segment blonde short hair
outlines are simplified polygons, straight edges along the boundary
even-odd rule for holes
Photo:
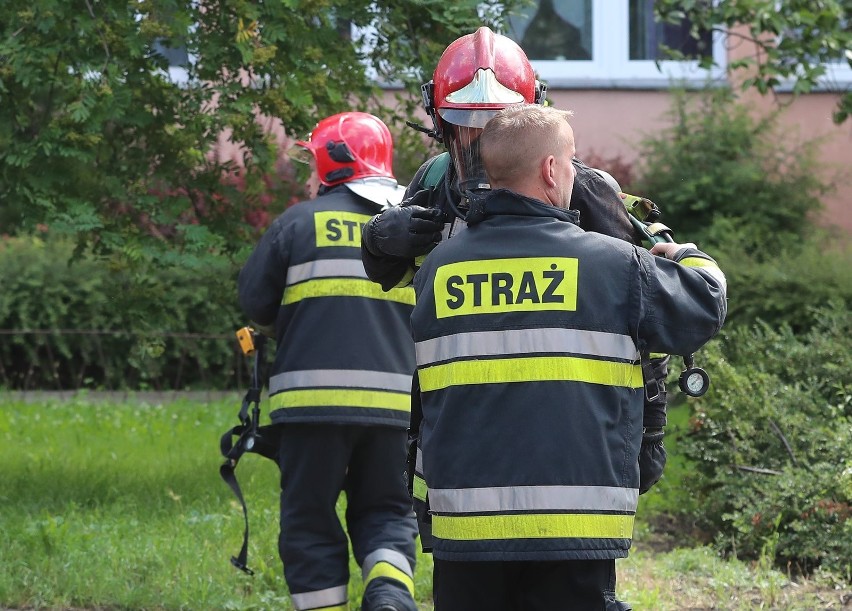
[[[510,106],[502,110],[489,120],[479,138],[480,150],[484,167],[492,187],[511,187],[535,171],[540,160],[549,155],[560,155],[565,142],[560,129],[561,123],[567,123],[573,112],[532,104]],[[573,149],[573,137],[571,144]]]

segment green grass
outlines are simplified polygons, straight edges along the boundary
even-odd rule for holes
[[[111,403],[82,399],[66,402],[22,403],[0,393],[0,608],[77,609],[292,609],[277,553],[278,519],[278,486],[276,465],[260,456],[246,455],[237,470],[248,504],[252,531],[248,563],[257,573],[251,578],[232,567],[228,559],[239,551],[243,529],[242,513],[234,496],[218,475],[220,435],[235,424],[241,398],[236,392],[231,401],[148,404],[133,400]],[[644,495],[636,530],[637,552],[618,563],[620,594],[639,610],[776,608],[780,609],[837,608],[810,598],[785,607],[791,581],[769,569],[721,560],[704,548],[655,552],[646,545],[656,537],[643,518],[672,504],[669,496],[654,492]],[[431,555],[420,556],[415,577],[418,602],[423,610],[431,609]],[[361,593],[360,574],[353,561],[351,565],[350,599],[355,610]],[[676,493],[676,456],[666,474],[666,485]],[[770,607],[749,607],[755,600],[770,601]],[[832,582],[824,587],[829,592],[838,584]],[[744,606],[731,601],[743,596]]]
[[[207,404],[179,402],[166,405],[112,404],[89,401],[29,404],[0,401],[0,462],[3,466],[0,497],[0,606],[48,608],[83,607],[190,609],[291,609],[277,553],[278,519],[278,484],[275,464],[257,455],[246,455],[237,472],[249,506],[251,535],[248,565],[257,572],[252,578],[231,567],[229,557],[238,553],[243,531],[242,513],[234,495],[219,477],[219,436],[235,423],[241,397],[236,394],[233,401]],[[422,595],[429,599],[431,563],[428,557],[417,570],[416,581]],[[359,573],[353,561],[352,601],[360,595]]]

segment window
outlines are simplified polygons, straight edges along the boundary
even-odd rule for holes
[[[570,60],[574,61],[590,60],[592,56],[592,0],[540,0],[537,5],[529,5],[518,15],[510,16],[508,26],[508,36],[519,43],[531,60]]]
[[[168,47],[164,41],[156,41],[153,46],[153,50],[155,54],[163,56],[168,62],[168,72],[170,80],[175,83],[184,84],[188,82],[188,70],[191,60],[190,56],[185,45],[177,47]]]
[[[689,22],[678,25],[661,24],[653,19],[653,0],[538,0],[533,5],[509,16],[506,34],[524,48],[540,78],[551,87],[586,87],[661,88],[668,87],[672,80],[701,85],[709,78],[723,77],[726,60],[723,36],[707,32],[697,41],[689,36]],[[680,51],[686,57],[684,61],[668,60],[661,45]],[[717,66],[710,70],[700,69],[698,59],[708,56],[715,59]]]
[[[653,12],[653,0],[631,0],[629,4],[629,60],[666,60],[663,47],[683,53],[684,57],[693,60],[698,60],[704,57],[712,56],[711,32],[702,32],[700,38],[696,39],[690,35],[690,22],[686,20],[677,25],[657,22]]]

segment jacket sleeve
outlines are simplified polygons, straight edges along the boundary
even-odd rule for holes
[[[362,238],[361,254],[366,274],[370,280],[379,284],[385,292],[398,286],[407,284],[411,279],[415,265],[414,260],[381,253],[377,254],[371,253],[366,247]],[[429,160],[418,169],[403,196],[403,202],[419,191],[425,173],[429,165]],[[370,227],[381,213],[372,218],[362,229],[362,234],[370,230]]]
[[[286,284],[287,271],[289,265],[288,226],[283,215],[275,220],[272,225],[265,233],[241,270],[238,279],[238,297],[242,311],[251,321],[264,326],[273,325],[278,315]]]
[[[679,250],[674,261],[652,255],[645,249],[635,248],[639,261],[640,271],[638,278],[640,284],[638,308],[633,308],[637,314],[636,327],[640,351],[657,352],[685,355],[692,354],[717,334],[723,324],[727,310],[725,277],[713,259],[697,249],[687,248]]]
[[[604,234],[636,245],[640,244],[629,218],[627,210],[623,202],[615,191],[599,174],[576,158],[572,160],[575,171],[574,185],[570,203],[570,207],[580,212],[579,225],[583,230]]]

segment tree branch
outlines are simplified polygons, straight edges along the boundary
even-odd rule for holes
[[[752,473],[767,475],[781,475],[783,472],[764,468],[739,465],[734,465],[735,468],[744,471]]]
[[[789,455],[794,465],[798,467],[798,462],[796,458],[790,445],[778,426],[776,424],[771,418],[767,418],[769,424],[773,430],[781,440]]]
[[[111,58],[111,55],[107,44],[100,27],[98,25],[98,20],[95,14],[92,6],[90,0],[85,0],[86,5],[89,13],[92,18],[95,22],[101,39],[102,46],[105,52],[106,57],[104,63],[102,70],[102,74],[106,74],[107,68]]]

